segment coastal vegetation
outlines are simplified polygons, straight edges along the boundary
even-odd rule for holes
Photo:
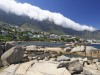
[[[71,42],[80,41],[80,39],[76,37],[73,38],[73,36],[67,35],[59,35],[50,33],[42,32],[37,32],[33,31],[35,32],[29,31],[24,31],[20,30],[15,27],[10,27],[10,26],[7,28],[1,26],[0,30],[1,28],[0,33],[0,41],[2,42],[11,41],[15,41],[13,40],[18,41],[51,41],[66,42]]]

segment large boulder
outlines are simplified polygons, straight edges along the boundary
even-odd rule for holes
[[[72,73],[78,73],[82,72],[83,68],[83,64],[80,63],[79,60],[74,60],[76,61],[66,62],[68,63],[63,63],[59,64],[58,68],[65,67]]]
[[[88,75],[100,75],[100,62],[93,61],[91,64],[85,64],[83,68],[83,74]]]
[[[3,70],[1,70],[0,75],[16,75],[14,74],[16,70],[19,66],[21,64],[15,64],[17,65],[13,64]]]
[[[3,49],[1,41],[0,44],[0,58],[3,53]]]
[[[1,44],[0,47],[0,58],[3,53],[3,50]]]
[[[93,69],[89,68],[83,67],[83,74],[86,75],[100,75],[100,71],[98,70]]]
[[[88,66],[88,64],[84,65],[84,67],[96,70],[99,70],[100,72],[100,62],[94,62],[90,63]]]
[[[99,50],[97,48],[90,46],[86,46],[82,45],[80,46],[74,47],[71,51],[71,53],[78,52],[84,52],[89,53]]]
[[[98,50],[98,49],[91,46],[86,46],[86,53],[90,53],[90,52]]]
[[[69,71],[65,68],[61,68],[57,69],[58,64],[57,63],[47,62],[46,61],[36,62],[34,64],[34,61],[30,61],[30,62],[23,63],[19,65],[18,64],[12,65],[5,69],[0,73],[0,75],[71,75]]]
[[[71,59],[69,57],[62,55],[63,56],[59,56],[57,59],[57,61],[69,61]]]
[[[78,61],[80,60],[77,60],[70,62],[68,66],[68,69],[71,73],[80,72],[83,70],[83,64]]]
[[[6,51],[13,47],[14,45],[15,47],[16,42],[12,41],[10,42],[6,42],[5,45],[5,51]]]
[[[65,68],[61,68],[57,69],[58,64],[54,63],[46,62],[41,63],[43,62],[39,63],[37,63],[33,65],[31,69],[25,74],[28,75],[71,75],[69,71]]]
[[[0,67],[2,67],[3,66],[1,60],[0,61]]]
[[[83,45],[75,47],[71,50],[71,53],[76,52],[83,52],[85,50],[85,46]]]
[[[23,52],[22,47],[16,46],[18,47],[14,46],[16,47],[13,47],[7,51],[1,56],[1,60],[3,63],[2,62],[3,65],[10,64],[14,64],[20,62],[23,58],[24,53]]]

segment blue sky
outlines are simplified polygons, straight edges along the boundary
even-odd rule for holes
[[[100,29],[100,25],[99,27],[100,23],[100,0],[17,0],[18,2],[22,2],[22,3],[26,2],[38,7],[42,8],[40,9],[48,10],[52,12],[57,12],[62,14],[66,17],[69,18],[74,21],[81,24],[85,24],[90,25],[98,29]]]

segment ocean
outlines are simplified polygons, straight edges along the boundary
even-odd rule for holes
[[[17,45],[23,45],[27,46],[32,45],[40,46],[49,47],[60,47],[65,46],[65,43],[61,42],[23,42],[25,43],[21,43]]]
[[[90,46],[100,49],[100,44],[92,44],[88,45]]]
[[[49,47],[65,47],[65,43],[61,42],[25,42],[17,45],[27,45],[25,46],[32,45],[40,46]],[[100,49],[100,44],[91,44],[87,45],[90,46]]]
[[[25,42],[18,45],[23,45],[27,46],[32,45],[40,46],[49,47],[64,47],[65,45],[65,43],[61,42],[55,42],[57,43],[51,42]],[[73,58],[71,57],[79,57],[84,58],[93,59],[95,58],[87,57],[83,56],[74,54],[66,54],[65,56]],[[90,46],[100,49],[100,44],[91,44],[87,45]],[[100,62],[100,58],[96,58],[99,59]]]

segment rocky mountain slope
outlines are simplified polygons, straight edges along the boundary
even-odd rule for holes
[[[52,22],[46,21],[48,20],[42,21],[37,21],[33,19],[31,19],[25,16],[19,16],[9,13],[8,14],[1,10],[0,11],[0,21],[8,24],[17,25],[21,27],[22,28],[28,28],[29,30],[38,31],[43,31],[52,33],[61,34],[66,34],[73,35],[85,38],[96,39],[100,39],[100,30],[94,31],[95,32],[85,31],[77,31],[69,28],[65,28],[61,26],[56,25]]]

